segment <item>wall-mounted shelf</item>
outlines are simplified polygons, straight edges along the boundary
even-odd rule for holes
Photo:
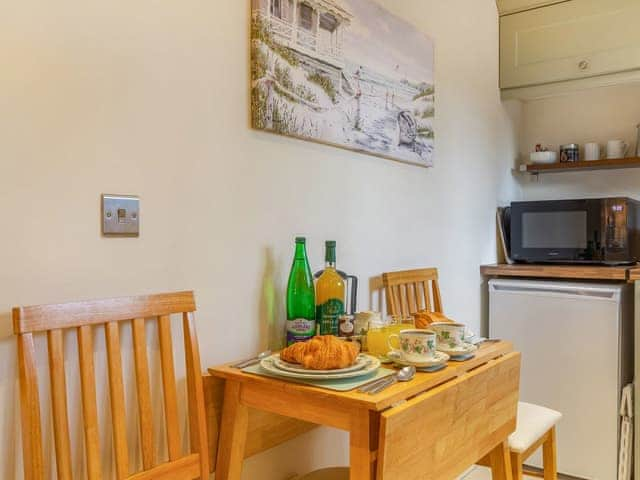
[[[634,157],[635,158],[610,159],[590,161],[568,162],[549,164],[524,164],[520,166],[520,172],[532,174],[551,173],[594,170],[633,168],[640,168],[640,158]]]

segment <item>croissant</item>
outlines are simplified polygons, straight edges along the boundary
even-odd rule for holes
[[[431,324],[437,322],[447,322],[452,323],[453,321],[440,312],[431,312],[422,310],[414,314],[415,323],[415,327],[419,329],[428,329]]]
[[[327,370],[345,368],[352,365],[355,361],[359,352],[359,345],[355,342],[348,342],[341,340],[334,336],[330,335],[317,336],[308,341],[294,344],[284,349],[280,354],[280,358],[286,362],[299,364],[308,369],[315,370]]]

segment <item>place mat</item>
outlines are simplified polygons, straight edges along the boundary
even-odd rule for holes
[[[395,373],[395,370],[385,368],[381,368],[370,374],[352,378],[328,380],[314,380],[298,379],[280,376],[265,370],[258,364],[243,368],[242,372],[274,378],[284,381],[312,386],[337,391],[349,391],[360,387],[365,384],[380,378],[389,376]]]

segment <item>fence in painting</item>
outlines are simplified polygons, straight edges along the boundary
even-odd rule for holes
[[[276,41],[281,45],[286,46],[309,56],[328,63],[338,68],[344,68],[344,62],[341,49],[337,42],[332,42],[330,38],[325,38],[321,35],[285,20],[269,14],[263,10],[258,10],[253,13],[259,16],[268,26]]]

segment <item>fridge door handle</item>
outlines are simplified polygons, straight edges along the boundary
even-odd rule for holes
[[[552,294],[569,297],[585,297],[595,299],[618,301],[620,296],[620,292],[607,289],[588,288],[568,286],[552,285],[546,286],[538,285],[490,284],[491,291],[498,292],[529,294],[527,293]]]

